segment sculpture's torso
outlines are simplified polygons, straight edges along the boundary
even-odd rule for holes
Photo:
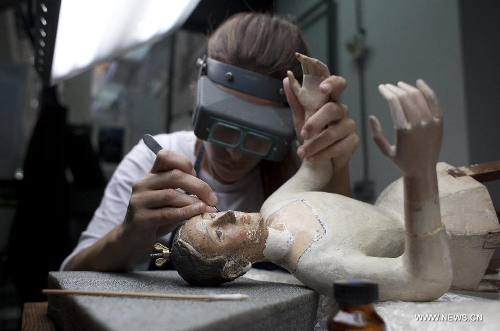
[[[267,221],[267,226],[279,231],[286,233],[291,242],[289,248],[279,263],[286,266],[295,268],[302,254],[310,247],[313,242],[317,242],[326,234],[326,230],[322,221],[311,206],[303,199],[292,201],[271,215]]]
[[[291,241],[290,247],[279,263],[294,273],[303,260],[314,260],[319,254],[338,255],[344,255],[348,252],[369,256],[388,257],[396,257],[402,254],[404,243],[402,222],[388,209],[375,208],[373,205],[367,204],[337,195],[335,199],[325,199],[325,192],[303,192],[295,194],[288,194],[287,198],[282,200],[266,220],[267,226],[279,231],[287,232]]]

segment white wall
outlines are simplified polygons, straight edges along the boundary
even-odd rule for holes
[[[458,4],[456,0],[365,0],[361,1],[362,25],[366,32],[366,45],[369,51],[365,66],[366,114],[378,116],[382,124],[387,138],[392,142],[393,126],[387,105],[378,92],[377,87],[380,83],[396,83],[401,80],[414,84],[417,78],[423,78],[436,92],[441,102],[444,113],[444,138],[440,160],[458,166],[468,164],[468,152],[463,70],[460,39]],[[337,73],[347,79],[348,86],[340,101],[348,105],[350,110],[350,115],[358,124],[358,134],[363,135],[361,128],[358,76],[355,62],[345,46],[357,32],[355,18],[355,0],[338,0],[333,2],[337,5]],[[391,182],[400,176],[399,172],[380,152],[369,136],[368,138],[369,178],[375,182],[375,191],[376,195]],[[279,11],[298,15],[314,3],[312,2],[282,0],[278,2]],[[353,183],[363,178],[361,147],[352,158],[351,171]],[[311,49],[312,55],[324,54],[324,50],[316,51]],[[307,32],[305,38],[311,38]],[[318,45],[318,39],[312,43]]]

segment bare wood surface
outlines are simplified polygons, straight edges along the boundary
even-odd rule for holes
[[[482,279],[479,284],[477,288],[473,291],[482,292],[495,293],[499,293],[500,291],[500,280],[498,279]]]
[[[491,249],[500,247],[500,232],[491,232],[486,235],[485,240],[483,246],[484,249]]]
[[[449,173],[455,177],[469,176],[480,182],[484,182],[496,180],[500,180],[500,160],[485,162],[472,165],[464,166],[449,170]]]
[[[57,331],[54,324],[47,314],[48,302],[28,302],[23,305],[22,326],[20,331]]]
[[[498,274],[500,271],[500,259],[492,259],[489,264],[486,270],[485,274]]]

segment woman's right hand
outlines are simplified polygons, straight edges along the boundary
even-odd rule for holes
[[[158,152],[154,165],[148,174],[134,183],[132,189],[132,193],[127,210],[125,220],[122,224],[123,232],[129,247],[138,252],[147,251],[152,247],[158,238],[171,232],[184,221],[203,212],[216,212],[214,206],[217,202],[217,198],[208,184],[196,177],[196,173],[187,156],[165,149]],[[179,190],[191,193],[189,195]]]

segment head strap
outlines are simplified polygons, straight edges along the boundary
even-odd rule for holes
[[[197,62],[200,67],[200,75],[205,75],[213,82],[238,91],[258,97],[286,104],[287,100],[283,88],[283,83],[281,80],[272,78],[268,76],[223,63],[205,56]]]

